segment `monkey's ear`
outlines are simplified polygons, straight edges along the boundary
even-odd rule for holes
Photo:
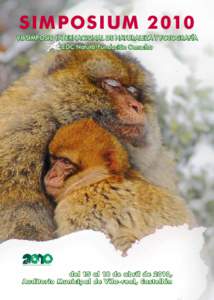
[[[103,157],[106,163],[106,165],[108,169],[110,172],[115,174],[122,173],[123,169],[122,158],[120,158],[118,152],[117,153],[116,149],[109,149],[104,152]]]

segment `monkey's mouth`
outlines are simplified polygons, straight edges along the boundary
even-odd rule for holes
[[[58,195],[59,195],[61,190],[61,186],[57,186],[49,185],[47,186],[46,186],[45,190],[47,194],[48,195],[54,197],[54,199],[56,199]]]
[[[114,134],[122,141],[126,143],[129,143],[136,147],[141,146],[146,144],[147,136],[147,134],[146,127],[142,125],[136,124],[127,124],[123,123],[118,125],[116,129],[111,129],[111,124],[109,130],[111,130],[113,134]]]
[[[93,117],[95,121],[96,121],[102,126],[112,133],[116,136],[123,142],[129,143],[135,146],[145,145],[146,144],[147,130],[147,126],[143,123],[134,123],[133,120],[130,120],[118,117],[119,116],[112,112],[105,112],[97,111]]]

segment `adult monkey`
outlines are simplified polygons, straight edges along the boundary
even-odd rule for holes
[[[47,145],[57,128],[78,118],[92,116],[103,126],[114,133],[127,147],[133,164],[138,167],[145,177],[155,184],[166,187],[172,191],[176,191],[175,182],[174,167],[161,143],[160,132],[154,104],[154,97],[150,74],[135,61],[131,58],[121,56],[109,51],[101,51],[73,50],[75,51],[60,52],[54,51],[49,53],[31,68],[29,72],[4,92],[0,98],[0,239],[18,238],[22,239],[45,240],[54,238],[53,206],[43,194],[40,181],[42,173],[42,167],[46,152]]]

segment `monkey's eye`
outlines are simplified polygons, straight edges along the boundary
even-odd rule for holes
[[[67,165],[71,165],[72,164],[70,160],[66,158],[62,157],[58,158],[58,160],[60,160],[63,164]]]
[[[69,176],[74,174],[78,172],[80,169],[80,168],[79,164],[76,163],[69,159],[65,157],[59,157],[58,160],[63,164],[65,169],[68,170],[69,170]]]
[[[103,80],[103,83],[108,85],[112,87],[121,87],[122,86],[120,82],[116,80],[112,79],[109,79],[107,78]]]
[[[127,86],[127,91],[131,94],[136,98],[138,98],[140,94],[140,93],[139,89],[133,86],[129,86],[128,88]]]

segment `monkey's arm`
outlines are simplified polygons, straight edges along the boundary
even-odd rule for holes
[[[57,206],[55,213],[55,220],[57,225],[57,229],[56,234],[58,237],[78,231],[83,230],[89,229],[102,232],[109,238],[116,249],[120,250],[124,255],[131,246],[135,241],[140,239],[140,233],[138,229],[133,227],[130,220],[130,214],[127,218],[127,211],[121,214],[120,211],[115,212],[113,207],[105,207],[104,204],[102,209],[98,203],[97,206],[94,202],[94,196],[93,199],[93,207],[87,203],[83,204],[75,204],[71,198],[61,202]],[[89,200],[90,202],[90,197],[87,193],[87,197],[89,196]],[[79,199],[81,199],[81,195],[79,195]],[[98,197],[101,198],[102,196]]]
[[[67,196],[59,202],[55,210],[55,219],[57,226],[57,235],[62,236],[69,233],[85,229],[90,229],[103,232],[111,241],[115,247],[125,253],[131,246],[134,242],[142,237],[141,229],[139,221],[141,217],[138,205],[135,200],[135,188],[132,187],[132,182],[128,181],[124,184],[121,183],[116,180],[109,179],[88,187],[83,188],[74,192]]]

